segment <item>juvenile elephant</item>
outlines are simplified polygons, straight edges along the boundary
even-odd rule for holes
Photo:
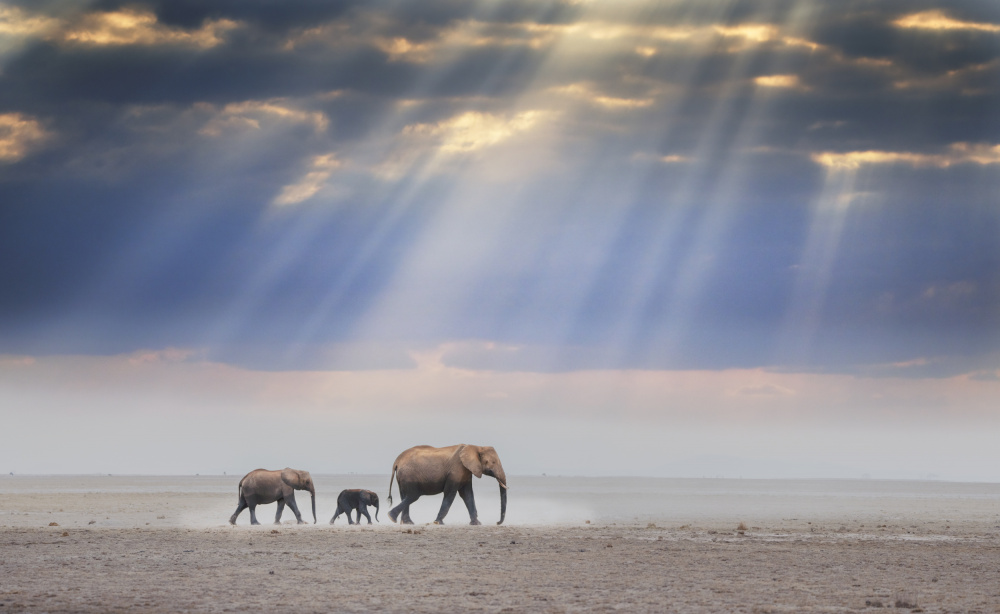
[[[392,505],[392,481],[396,478],[401,499],[400,504],[388,512],[390,519],[394,522],[402,511],[401,523],[413,524],[409,514],[409,506],[421,496],[445,493],[435,524],[442,524],[457,493],[461,496],[469,512],[472,525],[479,525],[471,481],[473,475],[478,478],[485,474],[495,477],[499,483],[501,504],[499,525],[504,521],[507,498],[507,485],[504,471],[494,448],[461,444],[453,446],[440,448],[423,445],[410,448],[399,455],[393,464],[388,501]]]
[[[279,471],[257,469],[249,473],[241,479],[238,490],[239,496],[238,508],[228,521],[235,526],[237,517],[244,509],[250,507],[251,525],[259,525],[254,511],[258,504],[268,504],[276,501],[278,505],[274,524],[279,524],[282,513],[286,504],[291,508],[299,525],[304,523],[295,501],[294,490],[307,490],[311,493],[314,524],[316,521],[315,488],[309,472],[286,468]]]
[[[375,513],[376,522],[379,509],[379,500],[378,495],[374,492],[369,490],[355,489],[345,489],[339,494],[337,509],[329,524],[333,524],[336,519],[341,513],[345,513],[349,524],[354,524],[351,518],[351,510],[357,511],[357,523],[360,524],[360,519],[362,514],[367,518],[368,524],[372,524],[371,518],[367,510],[367,506],[374,506],[376,510]]]

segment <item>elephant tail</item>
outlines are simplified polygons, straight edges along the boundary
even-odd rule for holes
[[[397,469],[397,465],[395,463],[390,477],[389,489],[389,493],[387,499],[388,504],[391,506],[392,504],[392,485],[395,478]]]

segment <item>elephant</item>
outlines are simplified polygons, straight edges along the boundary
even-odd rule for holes
[[[409,506],[421,496],[444,493],[444,499],[434,524],[442,524],[457,493],[461,496],[469,512],[472,525],[480,525],[475,504],[472,486],[472,476],[479,478],[484,474],[495,477],[499,483],[501,504],[499,525],[504,522],[507,499],[507,486],[505,474],[494,447],[460,444],[452,446],[439,448],[426,445],[415,446],[401,453],[394,462],[390,479],[388,502],[392,506],[392,481],[396,479],[401,500],[400,504],[388,512],[389,517],[394,523],[402,511],[401,523],[413,524],[409,514]]]
[[[334,524],[335,520],[341,513],[345,513],[349,524],[355,524],[351,518],[351,510],[357,510],[357,524],[360,524],[360,519],[362,514],[367,518],[368,524],[372,524],[371,518],[367,510],[368,505],[376,507],[375,517],[378,522],[379,500],[378,495],[374,492],[369,490],[355,489],[345,489],[338,496],[338,506],[334,516],[330,519],[330,524]]]
[[[259,525],[255,513],[255,507],[259,504],[269,504],[276,501],[278,505],[274,524],[280,524],[280,519],[286,503],[292,510],[299,525],[304,523],[295,501],[294,490],[307,490],[311,493],[314,524],[316,520],[315,487],[309,472],[287,468],[279,471],[275,470],[256,469],[243,477],[240,481],[238,490],[239,496],[238,507],[229,520],[230,524],[235,525],[237,517],[244,509],[250,507],[251,525]]]

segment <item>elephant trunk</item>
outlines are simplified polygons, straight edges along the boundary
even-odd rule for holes
[[[312,506],[312,511],[314,518],[314,525],[317,520],[316,512],[315,489],[310,487],[311,502]]]
[[[507,500],[507,489],[501,485],[500,488],[500,499],[501,511],[500,520],[496,523],[499,525],[503,523],[505,516]]]
[[[499,525],[504,522],[507,502],[507,486],[505,474],[502,468],[497,468],[499,469],[495,472],[495,476],[498,482],[500,490],[500,500],[501,510],[500,519],[497,524]]]

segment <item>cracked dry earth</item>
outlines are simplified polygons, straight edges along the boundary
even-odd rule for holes
[[[265,609],[284,612],[439,611],[530,612],[877,612],[891,606],[893,612],[1000,612],[1000,529],[987,522],[960,527],[916,526],[842,526],[824,529],[800,523],[782,527],[750,527],[741,535],[734,526],[574,525],[524,527],[414,526],[272,525],[204,528],[162,527],[107,528],[86,526],[0,527],[0,612],[230,612]]]

